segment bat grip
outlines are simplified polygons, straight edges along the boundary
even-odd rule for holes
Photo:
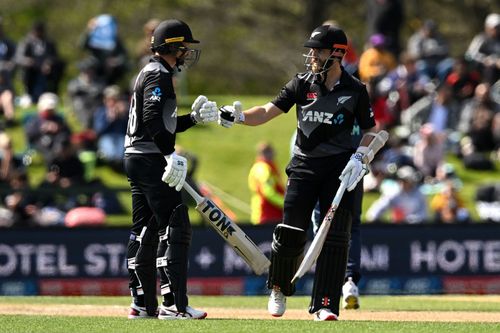
[[[198,204],[202,203],[204,199],[204,198],[197,193],[187,182],[184,182],[183,186],[184,188],[188,193],[195,201]]]
[[[332,206],[338,207],[342,198],[343,195],[347,187],[347,181],[346,176],[341,182],[341,183],[332,202]]]

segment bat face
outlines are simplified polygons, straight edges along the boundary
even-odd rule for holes
[[[216,230],[217,232],[253,270],[258,276],[264,273],[270,265],[270,261],[253,241],[229,218],[225,214],[216,204],[207,198],[201,196],[188,184],[184,182],[184,188],[193,198],[197,204],[196,209],[205,216],[210,223],[210,226]]]
[[[196,206],[196,209],[204,215],[212,223],[215,228],[223,237],[227,239],[228,237],[233,235],[236,231],[233,227],[233,222],[210,200],[205,198],[203,202]]]

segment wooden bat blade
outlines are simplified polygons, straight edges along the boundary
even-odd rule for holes
[[[253,241],[245,234],[243,230],[224,214],[222,210],[210,200],[206,198],[201,204],[196,206],[196,209],[207,218],[210,226],[216,230],[219,234],[235,251],[252,269],[257,275],[261,275],[267,270],[270,265],[270,261]]]
[[[294,283],[309,271],[315,263],[321,251],[330,227],[335,211],[332,207],[327,214],[324,219],[319,229],[315,238],[314,238],[305,255],[291,282]]]
[[[244,233],[242,229],[229,218],[217,205],[207,198],[201,196],[188,184],[184,182],[184,187],[197,203],[196,209],[209,221],[209,225],[217,231],[217,232],[252,269],[257,275],[261,275],[269,268],[270,264],[269,260],[252,240]]]

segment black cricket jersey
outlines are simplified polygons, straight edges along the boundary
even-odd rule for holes
[[[174,71],[164,60],[157,56],[153,56],[150,61],[139,73],[135,81],[134,88],[129,111],[129,117],[125,142],[125,154],[143,154],[160,153],[164,155],[168,155],[174,151],[175,139],[175,133],[184,131],[195,124],[189,114],[177,117],[177,102],[172,79]]]
[[[272,103],[284,112],[288,112],[295,104],[298,123],[297,136],[293,151],[294,155],[312,158],[330,156],[353,151],[351,134],[355,120],[361,129],[368,129],[375,126],[374,114],[371,108],[367,91],[363,83],[349,74],[342,67],[342,73],[340,79],[331,91],[327,91],[325,86],[315,81],[315,76],[308,72],[298,74],[284,86]]]

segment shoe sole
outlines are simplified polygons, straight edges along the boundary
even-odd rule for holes
[[[130,315],[129,314],[128,319],[137,320],[148,319],[146,320],[153,319],[158,319],[158,317],[154,316],[136,316]]]
[[[357,309],[361,306],[359,306],[358,298],[355,296],[348,296],[345,300],[344,310],[345,309]]]
[[[282,317],[285,312],[284,310],[282,313],[275,313],[271,311],[268,309],[269,314],[274,317]]]
[[[188,317],[176,316],[177,317],[171,316],[158,316],[158,319],[163,320],[202,320],[206,318],[207,317],[207,313],[206,313],[201,317],[196,318],[192,317]]]
[[[314,318],[314,321],[336,321],[338,320],[337,316],[333,315],[331,315],[329,316],[324,319]]]

